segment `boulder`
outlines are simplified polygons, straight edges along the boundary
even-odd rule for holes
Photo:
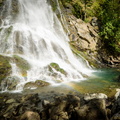
[[[70,120],[68,118],[68,114],[69,113],[65,112],[65,110],[67,102],[65,101],[63,101],[57,105],[52,107],[50,111],[50,116],[51,120]]]
[[[21,115],[19,119],[16,120],[40,120],[40,117],[38,113],[36,112],[30,111],[26,111],[25,113]]]
[[[105,101],[101,99],[94,99],[90,100],[88,104],[86,104],[80,108],[81,109],[76,110],[77,118],[76,120],[108,120],[107,113],[105,106]]]
[[[30,89],[35,88],[42,87],[50,85],[51,84],[47,82],[42,80],[37,80],[34,82],[29,82],[24,85],[24,89]]]
[[[99,99],[107,99],[107,95],[106,95],[102,93],[95,93],[93,94],[85,94],[84,99],[84,100],[88,101],[86,100]]]

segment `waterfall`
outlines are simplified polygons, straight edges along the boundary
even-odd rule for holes
[[[12,67],[12,71],[11,76],[16,76],[19,78],[19,82],[17,86],[15,88],[22,91],[24,84],[31,81],[42,80],[46,81],[52,84],[55,84],[57,79],[64,82],[69,81],[82,80],[84,75],[90,75],[92,71],[86,65],[82,60],[78,60],[73,54],[69,46],[68,41],[69,41],[68,37],[64,31],[61,24],[58,19],[56,15],[52,10],[51,6],[48,4],[46,0],[17,0],[17,4],[18,10],[14,11],[17,13],[14,13],[13,8],[14,7],[13,2],[15,1],[10,0],[6,0],[6,5],[1,13],[2,15],[0,16],[6,16],[2,19],[2,23],[0,27],[1,31],[0,32],[0,54],[12,57],[16,56],[20,58],[25,60],[30,66],[30,68],[26,70],[26,75],[23,75],[21,70],[18,65],[14,62],[14,60],[10,62],[10,63]],[[54,64],[59,66],[59,68],[65,72],[63,73],[55,69],[51,64]]]

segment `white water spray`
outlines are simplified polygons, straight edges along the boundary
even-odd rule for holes
[[[21,57],[25,59],[30,64],[30,68],[27,72],[26,76],[23,76],[20,72],[15,64],[16,63],[11,63],[12,67],[12,72],[11,76],[16,76],[20,78],[19,85],[18,83],[17,89],[23,89],[24,84],[30,81],[43,80],[49,82],[53,84],[55,83],[55,80],[68,81],[82,80],[83,78],[83,74],[88,76],[91,72],[91,70],[86,67],[85,63],[81,62],[78,61],[73,54],[69,46],[68,42],[69,40],[62,27],[61,24],[55,14],[52,10],[50,5],[48,5],[46,0],[18,0],[18,5],[19,9],[18,13],[16,17],[13,17],[12,12],[12,0],[7,0],[8,8],[7,13],[7,17],[6,17],[2,20],[0,36],[0,53],[2,54],[11,56],[16,55]],[[66,73],[67,74],[63,74],[55,69],[52,69],[52,73],[49,71],[48,66],[52,63],[57,63]],[[55,76],[52,74],[57,74]]]

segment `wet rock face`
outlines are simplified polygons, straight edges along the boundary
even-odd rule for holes
[[[7,57],[3,57],[5,56],[0,55],[0,86],[1,84],[1,83],[6,77],[10,75],[11,71],[11,65],[9,63],[9,58]]]
[[[94,98],[85,100],[83,96],[77,94],[77,95],[68,94],[68,95],[56,93],[58,94],[55,95],[55,93],[49,92],[49,95],[44,93],[45,94],[30,94],[26,95],[16,94],[8,94],[10,93],[4,94],[0,94],[0,116],[1,120],[47,120],[119,120],[120,111],[119,106],[120,100],[119,102],[120,95],[114,104],[112,103],[108,105],[108,100],[105,98]],[[112,109],[112,113],[111,111]]]
[[[11,90],[15,90],[17,85],[18,85],[19,81],[19,78],[15,76],[8,76],[10,77],[6,77],[1,83],[2,87],[2,90],[6,90],[4,89]]]
[[[90,66],[97,67],[101,67],[101,65],[99,61],[100,61],[100,57],[98,53],[98,52],[100,48],[100,38],[98,34],[98,26],[93,27],[90,23],[86,23],[82,20],[81,19],[77,19],[75,16],[68,14],[65,13],[65,16],[68,27],[68,32],[69,30],[68,35],[70,40],[69,44],[70,42],[71,49],[76,53],[74,54],[78,54],[78,52],[92,65]],[[74,51],[79,51],[77,52]]]
[[[10,6],[8,6],[8,1],[6,0],[0,0],[0,16],[1,14],[0,19],[1,19],[5,18],[9,12],[13,17],[13,20],[15,18],[19,11],[18,2],[17,0],[11,0],[11,9],[7,9],[9,10],[5,9]]]

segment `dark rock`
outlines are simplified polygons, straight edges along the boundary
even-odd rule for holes
[[[120,110],[120,93],[119,95],[116,99],[111,110],[111,114],[114,115],[114,114],[119,112]]]
[[[91,25],[94,26],[98,26],[98,19],[95,17],[94,16],[90,22]]]
[[[79,108],[80,106],[80,98],[74,95],[70,95],[66,96],[68,97],[68,102],[72,105],[73,105],[74,108]]]
[[[0,94],[0,120],[46,120],[119,120],[120,116],[120,107],[119,109],[120,103],[120,96],[117,97],[115,101],[111,100],[108,100],[108,98],[97,98],[97,99],[92,97],[92,99],[84,99],[84,95],[82,96],[81,94],[80,97],[77,93],[76,95],[70,94],[67,95],[63,94],[57,94],[56,92],[56,96],[54,96],[55,92],[50,92],[50,94],[46,93],[42,94],[34,94],[36,93],[30,94],[10,94],[8,93]],[[91,93],[90,96],[92,96]]]
[[[120,82],[120,74],[117,78],[117,81]]]
[[[114,115],[113,116],[110,120],[120,120],[120,112],[119,112]]]
[[[76,110],[77,116],[77,120],[108,120],[106,108],[105,110],[105,101],[104,100],[96,99],[92,99],[94,100],[90,100],[89,103],[81,107],[80,109]]]
[[[54,105],[50,111],[50,118],[53,120],[68,120],[68,115],[66,111],[65,113],[66,103],[67,105],[66,101],[62,101],[62,102],[58,104],[60,105],[55,106]]]

